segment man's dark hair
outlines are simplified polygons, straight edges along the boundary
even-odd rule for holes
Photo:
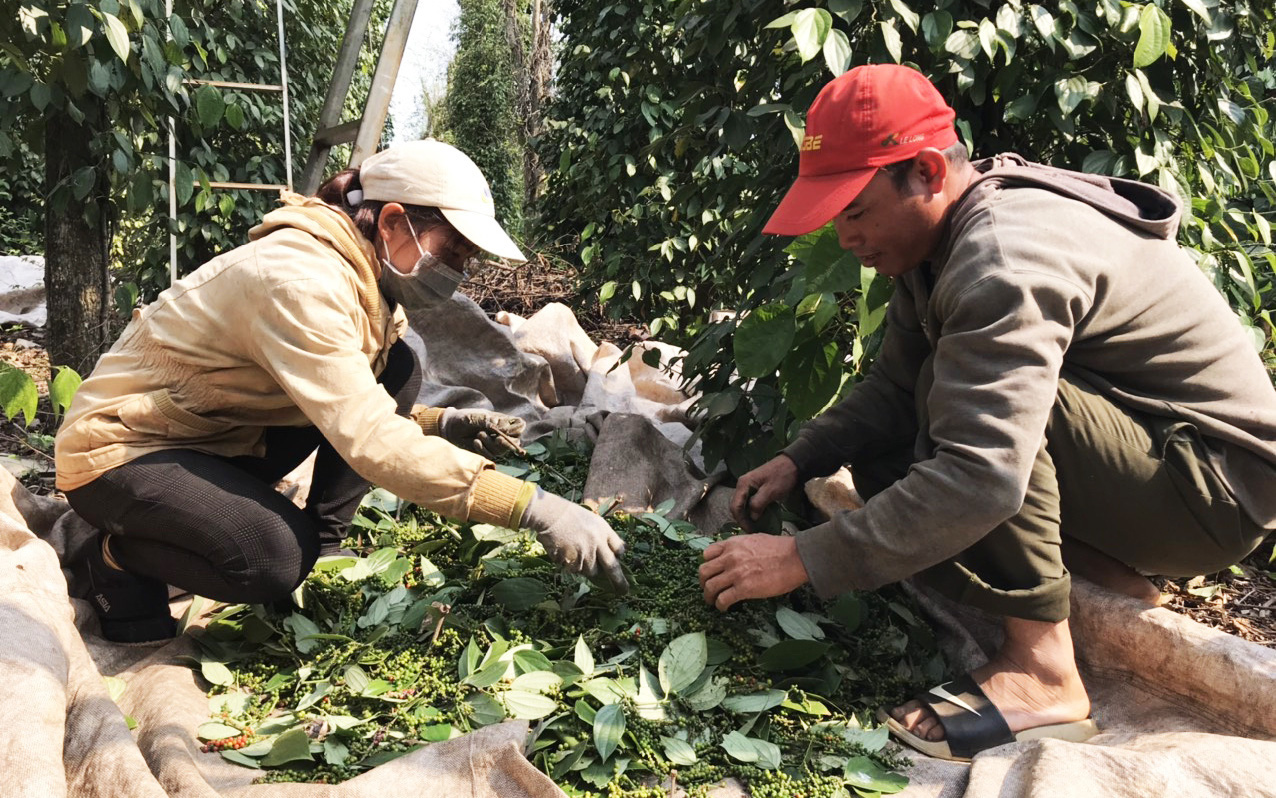
[[[896,190],[901,193],[907,189],[907,179],[917,157],[908,159],[880,167],[881,171],[885,172],[889,175]],[[969,153],[964,143],[959,141],[940,151],[951,166],[960,166],[969,162]]]

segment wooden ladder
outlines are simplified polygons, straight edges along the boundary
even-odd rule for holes
[[[373,0],[355,0],[348,25],[336,63],[309,156],[297,186],[299,193],[311,195],[319,188],[331,148],[339,144],[354,143],[348,167],[355,167],[377,150],[388,114],[392,91],[406,46],[418,0],[396,0],[390,16],[366,103],[361,117],[344,123],[340,120],[365,35]]]

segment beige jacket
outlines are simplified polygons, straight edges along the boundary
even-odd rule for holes
[[[359,475],[403,498],[451,517],[510,526],[527,484],[497,472],[490,461],[424,434],[416,422],[397,415],[395,402],[376,381],[390,348],[407,324],[401,309],[390,313],[377,287],[379,264],[372,246],[344,215],[316,199],[285,193],[283,207],[268,214],[250,233],[250,242],[214,259],[179,281],[139,312],[78,391],[55,443],[57,486],[64,491],[80,487],[116,467],[150,452],[180,448],[226,457],[264,454],[263,432],[270,426],[315,426]]]

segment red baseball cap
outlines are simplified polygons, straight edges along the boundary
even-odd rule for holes
[[[822,89],[810,108],[799,158],[799,175],[765,226],[763,233],[796,236],[816,230],[834,218],[865,188],[879,167],[909,159],[926,147],[944,149],[959,141],[954,127],[955,113],[926,76],[914,69],[898,65],[861,65],[839,76]]]

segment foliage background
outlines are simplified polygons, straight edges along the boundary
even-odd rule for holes
[[[519,235],[522,229],[523,203],[522,145],[516,113],[516,80],[518,67],[507,34],[508,17],[503,0],[460,0],[460,13],[453,35],[459,47],[449,69],[449,87],[444,101],[446,130],[442,137],[471,157],[487,178],[498,218],[512,234]]]
[[[681,368],[701,392],[708,458],[723,458],[738,473],[768,457],[788,440],[797,426],[850,388],[873,358],[890,285],[840,251],[829,230],[792,242],[759,237],[760,228],[796,172],[796,146],[804,112],[820,87],[834,75],[861,63],[900,62],[918,67],[935,82],[957,110],[960,131],[977,158],[1008,150],[1053,165],[1152,181],[1184,196],[1191,206],[1180,236],[1250,329],[1269,366],[1276,366],[1271,221],[1275,199],[1271,109],[1276,83],[1270,63],[1276,44],[1276,14],[1270,5],[1244,0],[1155,0],[1146,3],[944,0],[931,6],[906,0],[840,0],[787,2],[704,0],[668,4],[596,0],[561,0],[556,6],[562,42],[550,131],[541,142],[543,159],[553,167],[543,212],[553,234],[578,236],[583,277],[615,314],[653,319],[652,330],[691,348]],[[713,307],[753,311],[745,321],[706,322]]]
[[[178,212],[172,228],[178,235],[178,272],[183,275],[218,253],[246,241],[247,230],[278,201],[273,191],[211,190],[207,181],[284,183],[282,99],[279,94],[189,86],[182,81],[195,79],[278,84],[280,74],[275,3],[265,0],[236,4],[194,0],[177,2],[171,19],[156,0],[24,1],[19,13],[0,22],[0,119],[6,124],[0,134],[0,189],[9,188],[16,200],[0,219],[13,220],[0,234],[0,247],[7,252],[40,252],[42,207],[57,203],[59,190],[83,197],[93,186],[109,219],[119,309],[126,312],[139,301],[147,301],[168,285],[168,209],[167,114],[176,116]],[[284,7],[295,174],[305,162],[352,1],[285,0]],[[105,107],[104,123],[96,127],[90,165],[101,182],[63,186],[43,185],[44,127],[73,105]],[[361,113],[392,0],[377,0],[346,108],[347,117]],[[345,162],[340,148],[330,159],[329,172]]]

